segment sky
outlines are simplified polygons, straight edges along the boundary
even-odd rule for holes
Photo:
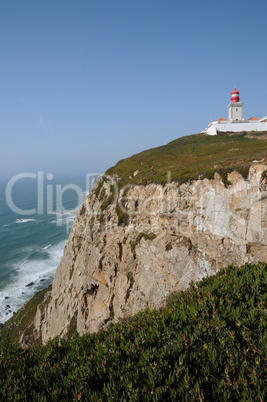
[[[200,132],[212,121],[222,117],[227,118],[227,106],[234,87],[240,91],[240,100],[244,102],[244,118],[267,116],[267,47],[267,4],[265,0],[246,1],[148,0],[1,0],[0,7],[0,177],[10,177],[17,173],[42,171],[55,174],[80,174],[104,171],[118,161],[140,151],[165,144],[179,137]]]

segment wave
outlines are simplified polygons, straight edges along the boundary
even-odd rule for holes
[[[57,217],[48,223],[56,224],[61,226],[64,222],[64,224],[68,224],[68,222],[72,224],[75,220],[77,211],[75,208],[74,210],[64,211],[58,211],[50,212],[50,214],[53,214]]]
[[[41,250],[39,251],[37,251],[31,254],[28,258],[28,260],[45,260],[50,258],[49,253],[47,251]]]
[[[18,219],[17,218],[16,223],[25,223],[32,222],[36,221],[36,219]]]
[[[52,244],[49,244],[49,245],[42,248],[42,250],[46,250],[52,246]]]
[[[75,208],[71,210],[60,210],[52,211],[48,212],[48,215],[66,215],[75,214],[77,212],[78,208]]]
[[[54,225],[54,223],[62,225],[60,224],[69,222],[73,223],[75,220],[75,216],[67,216],[69,217],[62,218],[58,218],[54,220],[49,222],[49,223],[53,223]]]
[[[54,193],[53,204],[48,204],[44,198],[44,214],[26,215],[18,215],[12,212],[5,203],[0,203],[0,323],[5,321],[16,311],[34,294],[38,291],[47,287],[51,282],[61,258],[71,228],[76,215],[77,199],[77,194],[72,192],[67,192],[64,195],[64,206],[58,204]],[[16,188],[16,195],[20,201],[20,206],[29,209],[36,204],[36,190],[34,186],[26,184],[20,188]]]
[[[55,245],[50,245],[46,251],[41,250],[32,254],[29,258],[13,265],[13,267],[16,273],[13,278],[0,292],[0,323],[3,323],[11,317],[13,313],[17,311],[27,300],[40,290],[48,286],[52,281],[57,268],[62,257],[65,245],[68,240],[65,240]]]

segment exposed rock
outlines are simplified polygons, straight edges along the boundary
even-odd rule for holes
[[[97,195],[93,191],[86,197],[78,213],[53,282],[52,289],[46,297],[46,302],[38,307],[35,319],[35,330],[40,336],[43,343],[56,336],[62,337],[67,335],[71,325],[75,325],[80,334],[98,331],[128,314],[132,315],[142,309],[162,306],[168,294],[174,290],[185,289],[192,280],[196,281],[232,263],[239,265],[257,260],[267,261],[267,199],[266,182],[262,181],[265,165],[258,164],[251,166],[247,181],[238,172],[233,172],[227,177],[232,184],[225,187],[219,175],[215,173],[214,180],[203,179],[180,185],[173,182],[162,186],[154,184],[129,187],[126,196],[120,191],[120,199],[112,199],[112,194],[116,194],[116,179],[110,177],[106,180]],[[106,208],[100,208],[104,202]]]

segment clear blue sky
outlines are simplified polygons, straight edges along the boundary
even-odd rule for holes
[[[236,86],[244,103],[244,118],[267,116],[267,26],[266,22],[267,8],[266,1],[135,0],[23,0],[2,0],[0,6],[0,134],[1,138],[0,157],[0,178],[24,171],[35,172],[39,170],[55,173],[78,173],[104,171],[121,159],[143,150],[164,144],[176,138],[203,130],[211,120],[227,116],[227,108],[232,90]]]

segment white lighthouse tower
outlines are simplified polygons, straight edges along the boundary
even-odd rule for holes
[[[228,120],[222,117],[215,121],[211,122],[208,126],[203,132],[209,135],[217,135],[218,133],[247,132],[252,131],[267,132],[267,116],[260,119],[258,118],[252,117],[248,120],[244,120],[243,115],[243,107],[244,103],[240,102],[239,93],[235,88],[231,95],[231,102],[228,106]]]
[[[235,87],[234,90],[231,94],[231,102],[228,106],[228,121],[240,121],[244,120],[243,117],[243,107],[244,103],[240,102],[239,99],[239,92],[238,92]]]

